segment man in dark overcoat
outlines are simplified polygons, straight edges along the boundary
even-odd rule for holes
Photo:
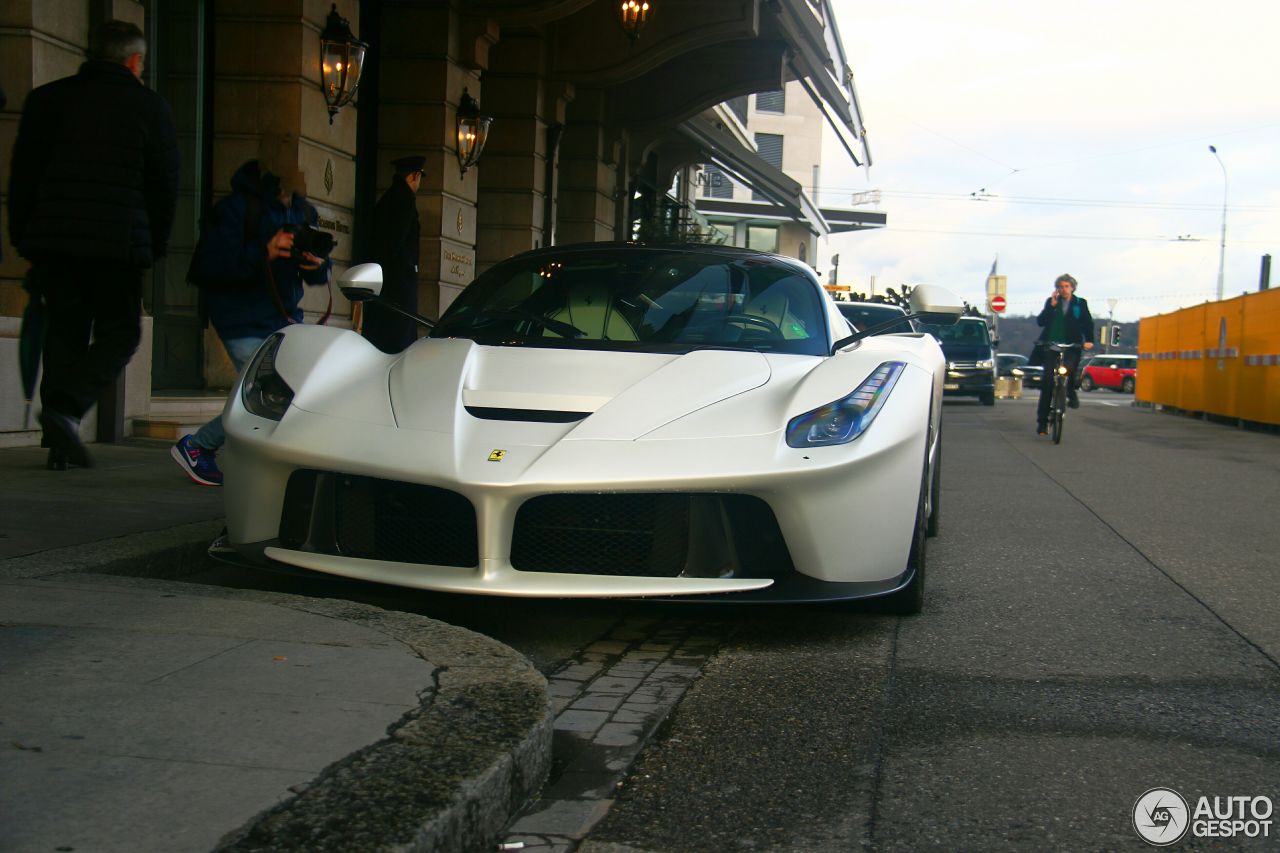
[[[395,171],[391,186],[377,202],[374,215],[374,261],[382,266],[383,274],[382,296],[405,311],[417,314],[418,298],[418,273],[420,228],[415,196],[420,185],[425,156],[409,156],[392,161]],[[363,335],[385,353],[400,353],[417,339],[419,323],[374,302],[365,302],[364,307]]]
[[[1036,345],[1055,343],[1082,344],[1083,350],[1091,350],[1094,345],[1095,328],[1086,300],[1075,295],[1077,281],[1070,274],[1063,274],[1055,280],[1054,290],[1037,318],[1037,324],[1043,328]],[[1053,366],[1053,359],[1042,353],[1046,373],[1041,385],[1037,411],[1037,433],[1043,435],[1047,434],[1047,422],[1052,399],[1054,381],[1049,372]],[[1076,378],[1082,353],[1079,348],[1064,353],[1064,363],[1068,370],[1069,407],[1076,409],[1079,405],[1076,390]]]
[[[14,145],[9,190],[9,226],[12,245],[32,264],[30,274],[46,300],[48,325],[44,349],[44,376],[41,387],[43,443],[50,448],[50,467],[89,466],[92,462],[78,435],[80,419],[128,363],[139,343],[143,272],[166,253],[177,200],[180,159],[172,113],[164,99],[141,82],[147,44],[140,29],[124,21],[108,21],[94,33],[91,57],[76,74],[33,89],[26,99]]]

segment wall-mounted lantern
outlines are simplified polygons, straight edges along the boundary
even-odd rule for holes
[[[629,39],[633,42],[638,38],[647,21],[650,5],[649,0],[622,0],[620,11],[620,22]]]
[[[321,85],[327,106],[331,126],[338,110],[352,101],[359,85],[365,55],[368,45],[353,35],[347,19],[339,16],[335,2],[327,18],[326,25],[321,35]]]
[[[465,87],[456,112],[457,147],[456,151],[462,175],[479,160],[486,141],[492,117],[481,114],[479,103],[470,95]]]

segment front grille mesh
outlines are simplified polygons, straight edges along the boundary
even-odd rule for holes
[[[511,546],[511,565],[516,571],[638,577],[777,578],[795,570],[772,510],[765,501],[750,495],[682,493],[579,493],[535,496],[517,510]],[[477,517],[472,503],[459,493],[436,487],[330,472],[296,470],[287,485],[278,538],[284,548],[324,554],[409,563],[470,568],[479,565]]]
[[[433,487],[364,477],[344,476],[338,479],[336,491],[336,541],[342,554],[391,561],[470,567],[478,566],[478,545],[474,508],[466,498],[455,492]]]
[[[686,495],[632,494],[580,494],[541,496],[525,502],[517,513],[511,561],[516,570],[608,575],[674,577],[683,571],[689,531],[689,501]]]
[[[644,577],[769,577],[794,569],[772,512],[764,501],[751,496],[665,493],[618,493],[610,494],[565,494],[534,497],[523,504],[516,514],[510,563],[517,571]]]
[[[456,492],[434,487],[368,477],[299,470],[291,476],[282,517],[280,540],[285,547],[350,557],[445,566],[472,567],[479,565],[476,514],[470,501]]]

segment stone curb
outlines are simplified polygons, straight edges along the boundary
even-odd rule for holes
[[[207,564],[206,546],[223,527],[220,522],[192,524],[0,561],[0,578],[49,580],[131,587],[184,595],[258,602],[358,624],[383,633],[435,665],[434,684],[422,692],[420,706],[389,728],[388,737],[323,769],[315,781],[294,796],[224,836],[218,851],[388,851],[491,850],[503,828],[545,781],[551,764],[552,718],[546,681],[527,659],[493,639],[436,620],[347,601],[196,585],[175,580]]]

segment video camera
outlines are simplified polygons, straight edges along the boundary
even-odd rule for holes
[[[309,253],[324,260],[330,253],[336,244],[336,240],[332,234],[308,225],[286,224],[282,229],[294,235],[291,254],[291,260],[298,261],[303,259],[303,253]]]

